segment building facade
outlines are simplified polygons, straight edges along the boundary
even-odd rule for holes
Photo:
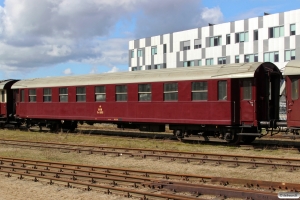
[[[149,70],[165,68],[188,67],[197,66],[251,62],[274,62],[281,70],[289,60],[300,59],[300,9],[280,13],[272,14],[266,14],[263,16],[230,22],[219,24],[209,24],[209,26],[182,31],[129,41],[129,71],[144,70]]]

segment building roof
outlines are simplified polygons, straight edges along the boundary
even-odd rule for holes
[[[289,61],[286,65],[284,70],[283,75],[299,75],[300,73],[300,61],[298,60],[291,60],[293,61]]]
[[[215,79],[240,78],[253,77],[256,70],[261,64],[268,65],[276,66],[271,63],[253,62],[255,63],[240,63],[220,65],[203,66],[197,67],[179,68],[175,68],[155,70],[137,71],[129,72],[107,73],[86,75],[74,76],[52,77],[31,79],[23,80],[19,81],[12,86],[13,89],[20,88],[30,88],[53,87],[73,86],[75,85],[79,86],[90,85],[115,84],[158,82],[178,81],[185,80],[194,80]]]

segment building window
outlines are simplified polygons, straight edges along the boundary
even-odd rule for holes
[[[226,57],[221,57],[219,58],[218,59],[218,64],[226,64]]]
[[[178,100],[178,83],[165,83],[164,86],[164,101],[167,101]]]
[[[192,100],[207,100],[208,92],[207,86],[207,82],[192,82]]]
[[[134,58],[134,50],[131,50],[131,58]]]
[[[106,90],[105,86],[96,86],[95,89],[95,101],[106,101]]]
[[[116,101],[127,101],[127,86],[125,85],[120,85],[116,86]]]
[[[167,45],[165,43],[163,46],[163,53],[167,53]]]
[[[151,47],[151,55],[156,55],[157,53],[157,47],[155,46],[156,47]]]
[[[86,100],[86,88],[84,87],[77,87],[76,90],[76,101],[79,102],[85,102]]]
[[[214,37],[210,37],[210,47],[217,46],[218,46],[222,44],[222,37],[221,36],[218,36]]]
[[[248,32],[243,32],[239,33],[236,33],[235,36],[235,42],[238,43],[244,42],[248,42]]]
[[[273,27],[269,28],[269,38],[276,38],[284,36],[284,28],[283,26],[279,26],[277,27]]]
[[[29,102],[36,102],[36,89],[29,89]]]
[[[218,100],[227,100],[227,81],[218,81]]]
[[[213,65],[213,58],[208,58],[210,59],[206,59],[206,65]]]
[[[46,102],[51,102],[52,100],[52,92],[51,88],[44,88],[43,91],[43,101]]]
[[[258,30],[254,30],[253,35],[254,41],[257,40],[258,40]]]
[[[226,44],[230,44],[230,34],[227,34],[226,37]]]
[[[142,49],[138,49],[137,52],[137,57],[142,57],[143,55],[143,50]]]
[[[198,60],[198,66],[202,66],[202,60]]]
[[[184,41],[183,44],[183,50],[190,50],[190,41]]]
[[[195,66],[194,61],[185,61],[184,63],[184,67],[188,67]]]
[[[62,102],[68,102],[68,88],[59,88],[59,101]]]
[[[295,50],[286,50],[285,53],[285,61],[295,60]]]
[[[202,47],[201,43],[201,39],[197,39],[195,40],[194,41],[194,49],[198,49]]]
[[[277,51],[275,52],[270,52],[264,53],[264,62],[279,62],[279,52]]]
[[[154,64],[154,69],[161,69],[161,65],[159,64],[155,65]]]
[[[290,27],[290,35],[295,35],[296,29],[295,24],[291,24]]]
[[[258,54],[247,54],[249,55],[245,55],[244,62],[258,62]]]
[[[235,63],[239,63],[239,55],[236,55],[235,58]]]
[[[151,85],[149,84],[139,84],[138,89],[139,89],[138,94],[139,92],[139,101],[151,101]]]
[[[139,67],[132,67],[131,69],[132,71],[136,71],[141,70],[141,69],[140,65]]]
[[[25,102],[25,92],[23,88],[20,93],[20,102]]]
[[[252,98],[252,81],[250,80],[243,80],[243,100],[251,100]]]
[[[291,82],[292,87],[291,88],[292,92],[291,90],[292,97],[292,100],[297,100],[299,97],[299,79],[292,79]]]

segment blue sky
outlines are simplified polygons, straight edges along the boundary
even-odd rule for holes
[[[44,0],[0,0],[0,80],[9,78],[18,79],[52,76],[59,76],[122,71],[128,71],[128,41],[135,39],[204,26],[209,22],[214,23],[220,23],[258,16],[262,16],[264,12],[277,13],[300,8],[300,0],[285,1],[281,0],[143,0],[100,0],[96,1],[88,0],[60,0],[56,1]],[[204,17],[204,12],[208,14]]]

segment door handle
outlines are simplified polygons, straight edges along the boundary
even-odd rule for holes
[[[254,103],[253,101],[248,101],[248,102],[252,107]]]

